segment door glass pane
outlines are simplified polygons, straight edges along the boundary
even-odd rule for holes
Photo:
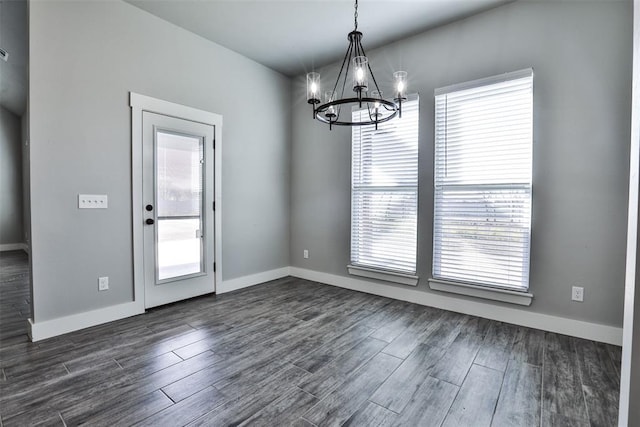
[[[203,272],[202,221],[203,181],[203,138],[160,131],[156,131],[156,193],[157,215],[157,281]]]

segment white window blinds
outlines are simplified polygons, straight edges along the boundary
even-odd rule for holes
[[[416,272],[418,175],[418,123],[419,101],[416,95],[402,105],[402,118],[379,124],[377,131],[373,125],[352,127],[352,205],[351,228],[351,265],[367,267],[412,274]],[[367,114],[366,110],[352,112],[355,120],[360,114]]]
[[[436,90],[435,103],[435,162],[434,179],[435,191],[433,277],[438,279],[524,291],[528,289],[530,247],[533,101],[533,71],[530,69],[483,80]]]

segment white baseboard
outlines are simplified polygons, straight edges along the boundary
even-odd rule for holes
[[[224,293],[256,285],[290,275],[305,279],[353,290],[471,315],[552,332],[603,342],[620,346],[622,342],[622,328],[615,327],[538,313],[527,310],[500,306],[478,301],[472,301],[409,288],[405,289],[370,281],[293,267],[283,267],[272,270],[224,281],[217,286],[216,293]],[[131,302],[36,323],[29,319],[29,334],[33,342],[78,330],[143,313],[144,309],[139,302]]]
[[[130,302],[108,307],[45,321],[34,323],[32,319],[28,319],[28,332],[30,337],[33,342],[38,341],[71,332],[109,322],[144,313],[144,309],[139,302]]]
[[[288,276],[290,275],[290,267],[284,267],[272,270],[241,277],[223,281],[220,285],[216,287],[216,293],[220,294],[252,286],[273,280]]]
[[[425,292],[410,288],[405,289],[386,285],[366,280],[358,279],[294,267],[290,267],[290,274],[293,276],[344,288],[452,311],[504,322],[606,343],[622,346],[622,328],[593,323],[533,312],[528,310],[499,306],[477,301],[471,301],[429,292]]]
[[[9,244],[0,244],[0,252],[9,251],[22,250],[26,252],[28,252],[28,245],[25,243],[11,243]]]
[[[32,341],[38,341],[82,329],[140,314],[144,313],[144,308],[142,304],[134,301],[91,311],[71,315],[41,322],[34,323],[32,319],[28,319],[28,331]],[[216,293],[223,293],[255,285],[283,277],[289,276],[289,267],[280,268],[221,282],[223,283],[216,288]]]

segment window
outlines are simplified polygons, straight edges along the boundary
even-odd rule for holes
[[[417,281],[416,272],[418,176],[418,120],[419,102],[417,95],[402,104],[402,118],[379,124],[377,131],[373,125],[352,127],[352,184],[351,257],[350,273],[415,285]],[[384,277],[375,274],[375,270],[390,274]],[[368,113],[360,110],[353,112],[354,116]],[[367,269],[373,270],[374,275],[366,274]]]
[[[530,69],[436,90],[435,103],[434,235],[433,258],[433,278],[456,283],[524,292],[528,290],[531,218],[533,122],[533,71]]]

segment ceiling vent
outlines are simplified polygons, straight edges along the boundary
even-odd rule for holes
[[[5,50],[1,48],[0,49],[0,59],[5,60],[3,61],[8,61],[9,53]]]

